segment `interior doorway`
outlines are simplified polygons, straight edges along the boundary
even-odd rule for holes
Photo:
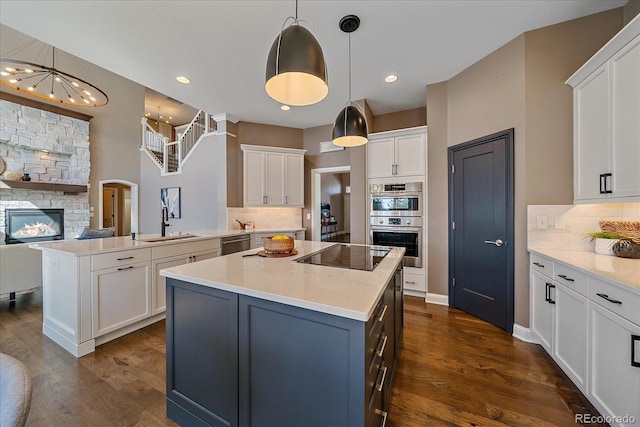
[[[132,232],[138,232],[138,185],[134,183],[124,180],[104,180],[99,182],[99,193],[98,226],[101,228],[114,227],[114,236],[120,236],[128,235]]]
[[[337,167],[311,169],[311,240],[318,241],[348,241],[350,226],[350,166],[341,166]]]

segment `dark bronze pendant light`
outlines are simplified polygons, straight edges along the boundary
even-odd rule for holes
[[[314,104],[325,98],[328,93],[328,78],[326,66],[322,50],[318,42],[309,30],[300,25],[297,11],[298,5],[296,0],[296,12],[295,17],[288,17],[283,24],[283,29],[273,43],[269,53],[266,69],[265,90],[270,97],[281,103],[294,106],[302,106]],[[289,19],[293,19],[293,23],[286,28],[284,27]]]
[[[368,139],[368,132],[366,119],[363,113],[357,106],[352,103],[351,96],[351,33],[358,29],[361,20],[356,15],[347,15],[341,19],[339,25],[341,30],[349,34],[349,101],[347,105],[338,115],[333,126],[332,137],[333,144],[344,147],[356,147],[367,143]]]

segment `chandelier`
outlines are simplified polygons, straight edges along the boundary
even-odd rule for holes
[[[0,58],[0,82],[5,85],[22,93],[33,96],[53,102],[76,106],[99,107],[108,103],[108,97],[105,92],[87,81],[74,75],[56,68],[57,52],[56,48],[51,46],[51,66],[38,64],[38,59],[31,61],[9,58]],[[68,54],[69,61],[75,65],[77,69],[82,69],[80,62],[74,57]],[[32,41],[14,51],[15,52],[23,49],[34,42]],[[46,44],[41,52],[46,51]]]

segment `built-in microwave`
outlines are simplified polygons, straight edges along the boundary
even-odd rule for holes
[[[422,198],[422,182],[412,182],[414,183],[392,184],[370,184],[370,217],[388,216],[399,217],[408,216],[423,217]]]

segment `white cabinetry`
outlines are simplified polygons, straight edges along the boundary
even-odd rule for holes
[[[426,171],[426,126],[398,131],[393,131],[370,135],[367,146],[368,166],[368,178],[380,178],[398,176],[424,176]]]
[[[180,243],[169,246],[160,246],[152,248],[152,267],[154,278],[151,296],[151,309],[153,314],[162,313],[166,310],[166,281],[164,277],[160,275],[160,270],[176,266],[216,257],[220,255],[220,239],[211,239],[202,241]]]
[[[599,202],[640,201],[640,170],[637,163],[640,158],[640,76],[640,16],[637,16],[573,75],[565,82],[574,88],[574,198],[576,202]]]
[[[640,422],[640,294],[631,292],[619,284],[610,283],[607,279],[585,274],[560,262],[535,254],[531,254],[531,328],[541,344],[568,376],[607,420],[611,425],[638,426]]]
[[[243,181],[244,206],[271,206],[304,207],[304,154],[306,150],[291,149],[246,145],[242,144],[241,148],[243,152]]]

